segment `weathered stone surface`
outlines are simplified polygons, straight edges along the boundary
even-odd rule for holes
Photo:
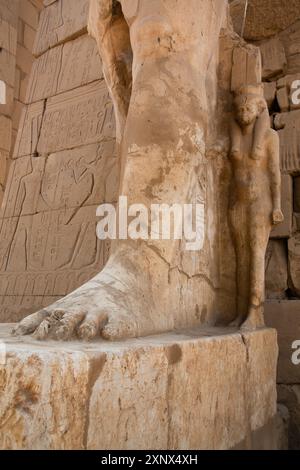
[[[115,141],[111,140],[43,157],[24,157],[16,159],[12,164],[1,213],[0,228],[1,237],[0,260],[0,302],[1,320],[19,320],[26,314],[49,304],[73,290],[92,277],[103,267],[107,260],[109,252],[109,243],[99,241],[96,237],[96,207],[103,202],[116,202],[119,179],[119,161],[115,156]]]
[[[5,116],[0,116],[0,149],[6,151],[10,151],[11,145],[12,122],[11,119]]]
[[[284,0],[249,0],[249,4],[245,29],[245,39],[250,40],[259,40],[273,36],[293,24],[296,20],[300,18],[299,5],[299,0],[291,0],[287,2]]]
[[[96,43],[94,39],[86,35],[72,41],[67,42],[63,48],[61,69],[57,86],[57,93],[61,93],[103,78],[101,61]]]
[[[13,154],[14,158],[32,155],[36,153],[39,136],[40,134],[45,105],[44,101],[39,101],[28,106],[23,109],[21,118],[16,142]]]
[[[36,60],[33,67],[26,96],[26,102],[29,103],[41,100],[90,83],[103,78],[102,73],[101,63],[96,44],[94,40],[86,35],[62,45],[52,48]]]
[[[266,251],[272,228],[281,225],[284,219],[282,209],[280,184],[281,180],[280,167],[279,142],[276,132],[271,128],[267,104],[263,97],[263,89],[261,85],[257,86],[250,85],[242,88],[235,92],[234,101],[234,111],[231,126],[230,138],[231,142],[230,157],[232,172],[232,179],[230,199],[228,211],[228,219],[235,246],[236,260],[237,305],[238,315],[236,321],[237,326],[243,325],[243,328],[256,328],[264,324],[262,306],[265,296],[265,270],[264,266]],[[293,225],[291,216],[289,225]],[[290,180],[290,190],[293,184]],[[249,134],[253,136],[250,140]]]
[[[294,212],[299,213],[300,213],[300,176],[296,176],[298,177],[293,178],[293,187],[294,205]]]
[[[283,88],[278,89],[276,93],[278,105],[279,105],[281,112],[285,112],[289,111],[290,103],[287,89],[285,87]]]
[[[293,212],[293,181],[290,175],[281,174],[281,203],[282,209],[284,216],[284,222],[274,227],[271,232],[271,238],[286,238],[290,237],[292,232]]]
[[[69,151],[65,151],[45,157],[25,157],[15,160],[12,164],[9,186],[6,192],[4,203],[0,215],[4,218],[17,217],[21,215],[30,215],[35,213],[69,208],[69,209],[98,204],[105,202],[115,203],[117,199],[117,191],[119,179],[119,160],[114,156],[115,148],[115,141],[111,140],[74,149]]]
[[[267,251],[266,256],[266,295],[267,299],[284,299],[288,288],[288,267],[287,244],[285,240],[270,240]]]
[[[278,333],[279,351],[278,374],[277,381],[280,384],[300,384],[300,365],[294,365],[292,361],[292,356],[295,351],[292,347],[294,342],[300,340],[300,301],[296,300],[287,300],[285,301],[267,301],[265,305],[265,317],[267,326],[271,327],[276,329]]]
[[[292,174],[300,171],[300,135],[299,131],[300,121],[300,110],[287,113],[277,114],[275,118],[275,127],[278,131],[280,139],[281,155],[281,167],[283,172]]]
[[[10,54],[15,55],[16,55],[17,45],[17,30],[10,24],[2,19],[2,11],[1,9],[0,24],[0,48],[2,49],[6,49]]]
[[[5,341],[7,356],[6,364],[0,368],[1,399],[0,406],[1,449],[228,449],[242,445],[245,449],[254,447],[251,435],[259,433],[276,416],[276,371],[277,347],[275,331],[266,329],[243,335],[218,329],[196,330],[116,343],[97,342],[88,344],[51,342],[42,344],[31,339],[16,340],[8,336],[9,327],[1,326],[1,339]]]
[[[4,49],[3,49],[1,50],[0,51],[0,76],[2,80],[6,82],[9,86],[14,87],[15,75],[16,57]]]
[[[270,79],[279,75],[283,73],[286,68],[287,64],[284,47],[280,40],[277,37],[261,44],[260,48],[262,56],[262,76],[264,80]]]
[[[260,84],[262,79],[261,56],[259,49],[250,45],[241,47],[241,46],[236,47],[233,52],[232,77],[231,90],[234,91],[243,86],[248,84],[251,85]]]
[[[287,385],[279,384],[278,387],[278,401],[284,405],[288,409],[290,417],[289,422],[288,436],[289,440],[289,450],[300,450],[300,385]]]
[[[72,38],[86,30],[87,24],[88,9],[89,5],[89,0],[57,0],[42,11],[34,47],[33,52],[37,57],[50,48],[60,43]]]
[[[92,143],[98,142],[100,138],[104,140],[113,139],[115,134],[113,107],[105,83],[98,81],[76,90],[70,91],[49,99],[46,105],[40,137],[37,149],[40,154],[47,153],[52,153]]]
[[[294,74],[290,75],[287,75],[283,78],[277,81],[277,89],[278,87],[277,96],[279,92],[283,94],[286,103],[286,94],[288,95],[289,109],[295,110],[300,108],[300,104],[297,104],[296,100],[299,100],[300,92],[300,86],[298,85],[300,82],[300,74]],[[285,89],[285,93],[280,90]]]
[[[290,287],[294,295],[300,296],[300,236],[299,234],[289,239],[288,244],[289,266],[289,279]]]
[[[232,0],[234,1],[230,1],[230,12],[233,24],[234,30],[238,34],[241,36],[243,35],[244,25],[245,27],[245,21],[247,13],[247,0]]]
[[[284,45],[286,54],[287,62],[287,74],[294,74],[299,73],[300,69],[300,21],[298,16],[293,23],[293,24],[280,34],[280,38]]]
[[[264,96],[269,108],[271,108],[271,107],[274,102],[276,95],[276,84],[273,82],[264,82]]]

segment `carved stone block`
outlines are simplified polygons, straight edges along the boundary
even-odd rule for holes
[[[284,72],[286,68],[287,64],[284,47],[279,38],[273,38],[268,41],[261,44],[260,48],[262,56],[262,67],[263,65],[262,74],[262,78],[265,80],[270,79]]]
[[[69,41],[64,45],[60,73],[56,92],[61,93],[103,78],[102,70],[102,66],[96,42],[94,39],[86,35],[79,38],[73,41]]]
[[[294,212],[299,213],[300,213],[300,176],[298,176],[293,179],[294,187],[294,192],[293,190],[294,198]]]
[[[266,256],[266,299],[284,299],[288,288],[288,264],[287,245],[285,240],[270,240],[267,251]]]
[[[289,265],[289,278],[290,288],[293,294],[300,297],[300,236],[299,234],[289,239],[288,243]]]
[[[300,171],[300,135],[299,131],[300,125],[300,110],[287,113],[278,114],[275,118],[275,127],[278,131],[280,139],[281,168],[283,172],[292,174]]]
[[[296,351],[291,347],[295,341],[300,339],[300,301],[296,300],[287,300],[285,301],[268,301],[265,305],[265,315],[266,323],[268,326],[276,329],[278,333],[279,353],[278,372],[277,382],[281,384],[300,384],[300,367],[292,363],[292,354]]]
[[[14,88],[15,78],[16,57],[8,52],[5,48],[0,51],[0,74],[1,80],[2,80],[8,85]]]
[[[85,30],[87,26],[87,18],[88,14],[89,0],[57,0],[56,2],[51,4],[43,10],[42,10],[33,51],[34,55],[38,56],[40,55],[50,48],[77,35]]]
[[[272,105],[275,99],[276,93],[276,84],[273,82],[265,82],[264,85],[264,96],[269,108],[271,108]]]
[[[124,342],[110,343],[100,341],[87,345],[76,342],[64,343],[50,342],[41,343],[30,338],[17,340],[9,336],[9,327],[1,325],[0,340],[5,341],[7,354],[5,363],[0,368],[0,387],[5,397],[0,406],[1,449],[114,449],[216,449],[276,449],[278,444],[272,440],[276,410],[276,374],[277,352],[276,331],[267,329],[242,335],[236,332],[229,334],[221,329],[194,330],[175,334],[167,334]]]
[[[44,110],[44,101],[40,101],[35,103],[28,106],[24,107],[21,118],[17,137],[13,156],[14,158],[31,155],[36,153],[39,136],[41,128],[42,121]]]
[[[17,45],[17,30],[10,24],[2,19],[2,11],[1,9],[0,30],[0,48],[5,49],[11,54],[15,56],[16,55]],[[1,7],[2,9],[2,5],[1,3]]]
[[[113,139],[115,134],[113,106],[104,82],[95,82],[91,84],[76,90],[70,91],[49,99],[47,102],[38,148],[38,153],[51,153],[97,142],[100,138],[104,140]]]
[[[101,63],[95,40],[86,35],[66,43],[66,44],[55,47],[46,52],[34,62],[26,95],[26,102],[33,102],[54,96],[60,93],[85,85],[89,83],[103,78]]]
[[[284,0],[276,0],[276,7],[274,7],[274,0],[251,0],[249,2],[247,18],[245,30],[245,40],[259,40],[273,36],[293,24],[296,20],[300,18],[299,5],[298,0],[290,0],[288,3]]]
[[[231,90],[234,91],[243,86],[248,84],[251,85],[255,85],[261,83],[261,56],[259,48],[252,46],[248,45],[243,47],[239,46],[234,49],[233,54],[232,77]]]
[[[285,95],[279,95],[281,96],[285,96],[287,93],[288,97],[289,103],[289,108],[292,110],[300,109],[300,104],[297,104],[293,98],[294,93],[296,92],[295,98],[299,101],[300,93],[296,91],[300,88],[296,83],[294,84],[298,86],[294,88],[291,86],[296,82],[300,82],[300,73],[296,74],[288,75],[281,79],[277,81],[277,86],[278,90],[277,93],[277,97],[279,92],[284,93],[280,91],[285,88],[285,94]]]
[[[26,94],[26,103],[32,103],[47,98],[56,94],[58,81],[61,70],[62,52],[63,46],[57,46],[43,54],[42,56],[35,60],[31,72],[28,86]]]
[[[12,122],[10,118],[3,116],[0,115],[0,149],[6,151],[10,151],[11,145],[12,124]]]
[[[298,384],[295,385],[291,384],[281,384],[277,386],[278,392],[278,402],[284,405],[288,409],[290,417],[289,428],[289,450],[300,450],[300,385]]]
[[[279,105],[281,112],[285,112],[289,111],[290,104],[288,92],[286,87],[278,89],[276,93],[278,105]]]

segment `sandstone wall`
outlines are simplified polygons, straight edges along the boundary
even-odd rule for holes
[[[0,0],[0,79],[5,83],[6,93],[6,103],[0,106],[1,131],[0,142],[0,206],[2,201],[11,158],[19,124],[21,112],[25,102],[25,96],[29,75],[33,61],[32,51],[39,18],[39,14],[43,6],[42,0]]]
[[[300,367],[292,364],[292,345],[295,340],[300,340],[300,288],[300,122],[300,105],[293,102],[293,82],[300,80],[300,1],[296,0],[287,2],[283,0],[249,0],[244,32],[245,39],[260,47],[262,55],[263,77],[265,84],[265,93],[268,103],[273,127],[279,132],[281,148],[282,188],[285,222],[273,231],[266,258],[266,293],[269,300],[266,309],[267,325],[276,327],[279,333],[280,357],[279,361],[278,382],[279,401],[288,407],[291,415],[290,436],[290,444],[292,448],[300,448]],[[245,4],[245,0],[235,0],[230,4],[234,25],[237,31],[241,32]],[[300,96],[298,92],[296,98]]]
[[[114,124],[113,109],[103,78],[100,61],[95,41],[88,37],[86,29],[88,6],[88,0],[47,0],[41,15],[33,52],[36,57],[29,77],[25,99],[26,105],[21,112],[20,123],[0,218],[0,309],[1,321],[13,321],[22,318],[26,314],[49,304],[73,290],[99,271],[107,259],[109,246],[96,240],[96,207],[102,202],[115,202],[117,197],[118,179],[118,160],[115,156]]]

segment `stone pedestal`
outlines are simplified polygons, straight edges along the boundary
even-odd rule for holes
[[[268,449],[277,448],[276,431],[276,389],[277,339],[275,330],[265,329],[243,335],[238,331],[212,328],[193,330],[113,343],[99,341],[87,344],[78,342],[60,343],[51,341],[40,343],[30,338],[11,338],[10,333],[11,325],[2,325],[0,327],[0,449],[176,449]]]

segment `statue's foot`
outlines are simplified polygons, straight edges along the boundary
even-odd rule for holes
[[[235,328],[239,328],[243,323],[245,319],[245,316],[243,315],[238,315],[238,317],[229,324],[229,327]]]
[[[245,322],[242,324],[241,329],[243,331],[253,331],[259,328],[265,327],[264,317],[263,313],[263,309],[261,306],[257,307],[252,307],[250,308],[248,316]]]
[[[167,330],[168,326],[164,320],[156,317],[159,311],[157,307],[159,299],[154,299],[152,288],[155,283],[151,277],[151,273],[145,269],[143,262],[149,265],[152,261],[143,254],[142,262],[135,252],[135,264],[129,259],[124,257],[124,252],[120,257],[116,256],[99,275],[66,297],[47,308],[27,317],[17,325],[13,333],[17,335],[27,335],[32,334],[37,339],[42,340],[46,339],[67,340],[75,338],[86,340],[91,340],[101,335],[104,339],[113,340],[146,335]],[[164,291],[162,286],[161,292],[164,296]]]

